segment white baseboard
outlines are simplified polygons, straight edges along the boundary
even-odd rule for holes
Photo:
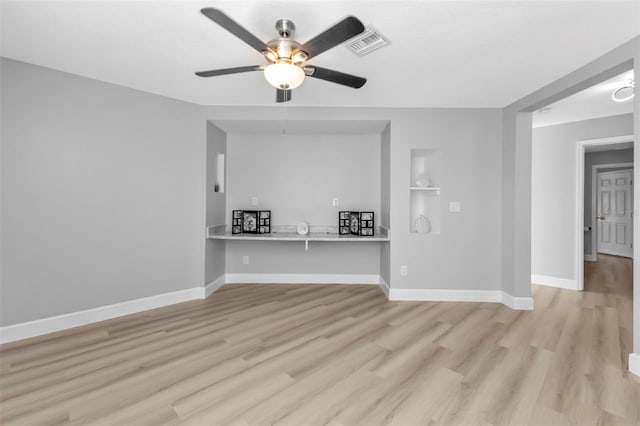
[[[593,262],[597,261],[597,259],[596,255],[592,254],[585,254],[584,256],[584,260],[587,261]]]
[[[451,290],[429,289],[402,289],[390,288],[390,300],[415,301],[438,301],[461,302],[501,302],[501,291],[469,290]]]
[[[365,274],[270,274],[260,274],[256,273],[240,274],[233,273],[225,275],[225,282],[228,284],[236,284],[240,283],[253,284],[267,284],[271,283],[284,284],[366,284],[379,285],[381,276],[374,274],[369,275]]]
[[[388,299],[389,299],[390,289],[389,285],[386,282],[382,276],[380,276],[379,279],[379,286],[385,294],[387,298]]]
[[[640,354],[632,353],[629,356],[629,371],[634,374],[640,377]]]
[[[201,298],[207,298],[213,293],[223,286],[225,283],[225,274],[223,274],[215,280],[205,286],[204,291],[203,297]]]
[[[129,301],[12,325],[0,327],[0,344],[37,336],[144,311],[187,301],[206,298],[225,284],[244,283],[321,284],[325,283],[346,284],[367,284],[380,286],[390,300],[423,301],[480,302],[500,302],[514,309],[533,309],[533,300],[529,297],[514,297],[500,291],[461,290],[407,289],[392,289],[380,275],[298,274],[227,274],[221,276],[204,287],[193,288]],[[640,360],[630,358],[630,366],[635,365],[636,371],[640,370]]]
[[[531,274],[531,280],[533,284],[541,285],[558,288],[573,290],[579,290],[577,286],[577,282],[575,279],[571,279],[559,278],[550,276]]]
[[[204,299],[205,291],[204,287],[199,287],[132,300],[85,310],[2,327],[0,327],[0,344],[59,331],[101,321],[179,303],[196,299]]]
[[[520,310],[529,310],[533,309],[533,299],[530,297],[515,297],[501,291],[473,290],[446,290],[424,289],[397,289],[391,288],[389,291],[389,300],[400,301],[435,301],[458,302],[491,302],[502,303],[513,309]]]
[[[532,297],[516,297],[504,292],[501,292],[502,299],[501,302],[512,309],[517,310],[534,310],[534,302]]]

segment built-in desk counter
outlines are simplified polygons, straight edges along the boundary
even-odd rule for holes
[[[305,235],[300,235],[294,231],[295,226],[287,226],[273,227],[272,232],[268,234],[252,234],[248,233],[234,234],[226,231],[226,225],[207,227],[207,239],[229,240],[240,241],[295,241],[304,242],[307,250],[309,241],[328,242],[389,242],[389,237],[388,230],[383,227],[376,227],[376,236],[339,235],[337,232],[337,227],[317,227],[311,226],[312,231]]]

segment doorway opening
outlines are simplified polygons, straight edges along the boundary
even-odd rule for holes
[[[625,149],[633,146],[634,135],[623,136],[576,141],[576,208],[575,213],[576,221],[575,262],[576,290],[584,291],[584,261],[596,261],[599,249],[602,245],[605,253],[623,255],[619,246],[628,246],[632,250],[633,233],[631,229],[633,220],[632,172],[623,174],[622,170],[633,170],[633,162],[594,164],[590,162],[591,171],[585,169],[586,158],[587,153],[607,152]],[[609,179],[616,178],[616,173],[621,174],[620,179],[627,179],[627,182],[619,181],[620,192],[616,192],[615,183]],[[587,182],[586,193],[590,195],[590,201],[585,206],[585,188]],[[607,189],[607,184],[612,187]],[[604,173],[610,173],[609,177]]]
[[[561,284],[570,284],[574,290],[584,290],[584,255],[585,221],[583,208],[584,196],[584,146],[620,142],[625,140],[611,141],[610,135],[632,135],[640,126],[639,98],[617,104],[629,106],[624,115],[600,114],[601,119],[583,117],[584,131],[577,132],[575,127],[563,129],[562,135],[566,143],[547,143],[548,152],[536,154],[537,136],[548,136],[544,130],[536,128],[535,121],[536,116],[554,110],[554,104],[583,92],[625,72],[639,72],[637,44],[629,43],[547,86],[513,105],[506,113],[507,125],[505,133],[515,141],[515,155],[508,151],[514,158],[516,172],[512,174],[524,180],[531,176],[531,203],[521,203],[531,211],[530,234],[523,237],[516,232],[513,245],[529,248],[516,251],[515,258],[530,269],[517,269],[515,273],[526,272],[531,274],[529,283],[565,288]],[[622,260],[629,268],[630,291],[625,296],[625,318],[629,319],[625,331],[627,339],[622,350],[626,352],[630,349],[628,369],[640,377],[640,286],[640,257],[628,258],[610,256],[617,260]],[[640,224],[636,217],[640,212],[640,203],[633,217],[635,226],[633,239],[636,247],[640,244]],[[556,193],[552,203],[545,203],[547,189]],[[514,218],[527,213],[516,205]],[[532,148],[531,156],[517,156],[519,147],[522,153]],[[640,202],[640,190],[634,189],[636,205]],[[640,152],[635,152],[633,163],[640,163]],[[634,168],[634,181],[640,176],[640,169]],[[602,126],[601,121],[614,121],[611,126]],[[602,93],[611,99],[611,91],[603,89]],[[522,222],[516,222],[515,230],[523,229]],[[546,283],[538,282],[538,278],[548,279]],[[601,262],[586,262],[590,266]],[[607,279],[606,275],[600,275],[598,279]],[[633,142],[632,138],[626,136],[626,141]],[[608,259],[610,255],[603,255],[601,259]],[[556,189],[561,186],[560,196]]]

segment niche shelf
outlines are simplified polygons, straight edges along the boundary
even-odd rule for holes
[[[440,195],[441,173],[440,167],[441,161],[441,155],[440,150],[430,149],[411,149],[411,162],[409,187],[410,195],[410,209],[409,228],[411,233],[434,234],[440,234],[441,226],[441,199]],[[430,231],[426,232],[417,225],[418,219],[423,216],[428,222]]]

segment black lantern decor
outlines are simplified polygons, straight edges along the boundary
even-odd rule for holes
[[[242,210],[233,210],[232,213],[232,234],[240,234],[242,231]]]

